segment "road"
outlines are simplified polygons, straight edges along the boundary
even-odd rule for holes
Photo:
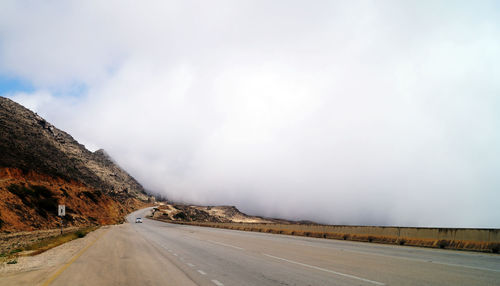
[[[109,228],[81,254],[65,265],[44,284],[49,285],[223,285],[500,285],[500,255],[364,243],[260,233],[208,228],[171,224],[145,219],[142,224],[133,222],[136,216],[145,217],[145,209],[131,214],[128,218],[131,223]]]

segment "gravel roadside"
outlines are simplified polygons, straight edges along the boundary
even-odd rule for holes
[[[9,283],[20,274],[24,274],[27,272],[32,272],[34,277],[30,277],[30,282],[41,283],[54,271],[61,265],[65,263],[86,246],[99,237],[99,235],[111,227],[112,226],[103,226],[95,231],[88,233],[85,237],[73,240],[35,256],[21,256],[17,257],[17,264],[12,264],[2,263],[0,266],[0,285],[13,285]]]

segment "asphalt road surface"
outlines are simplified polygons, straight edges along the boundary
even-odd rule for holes
[[[146,219],[142,223],[134,223],[136,217],[145,217],[146,210],[142,210],[129,215],[129,224],[112,227],[104,232],[85,252],[56,275],[45,285],[218,285],[427,285],[500,285],[500,255],[458,251],[374,244],[239,231],[170,224]]]

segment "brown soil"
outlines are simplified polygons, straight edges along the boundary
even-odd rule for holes
[[[14,232],[56,228],[60,226],[60,219],[57,215],[57,204],[66,204],[66,215],[63,222],[65,226],[79,226],[113,224],[123,221],[126,214],[145,205],[145,203],[135,198],[124,196],[120,197],[112,194],[108,194],[88,187],[81,183],[74,181],[69,181],[31,171],[25,172],[15,168],[0,168],[0,232]]]

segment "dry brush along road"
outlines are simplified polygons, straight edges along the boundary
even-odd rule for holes
[[[136,217],[145,217],[148,210],[140,210],[128,216],[128,223],[99,230],[88,239],[85,245],[71,257],[51,268],[17,273],[0,274],[0,285],[160,285],[357,285],[500,285],[500,255],[493,254],[364,243],[250,232],[171,224],[147,219],[140,223],[134,223]]]

